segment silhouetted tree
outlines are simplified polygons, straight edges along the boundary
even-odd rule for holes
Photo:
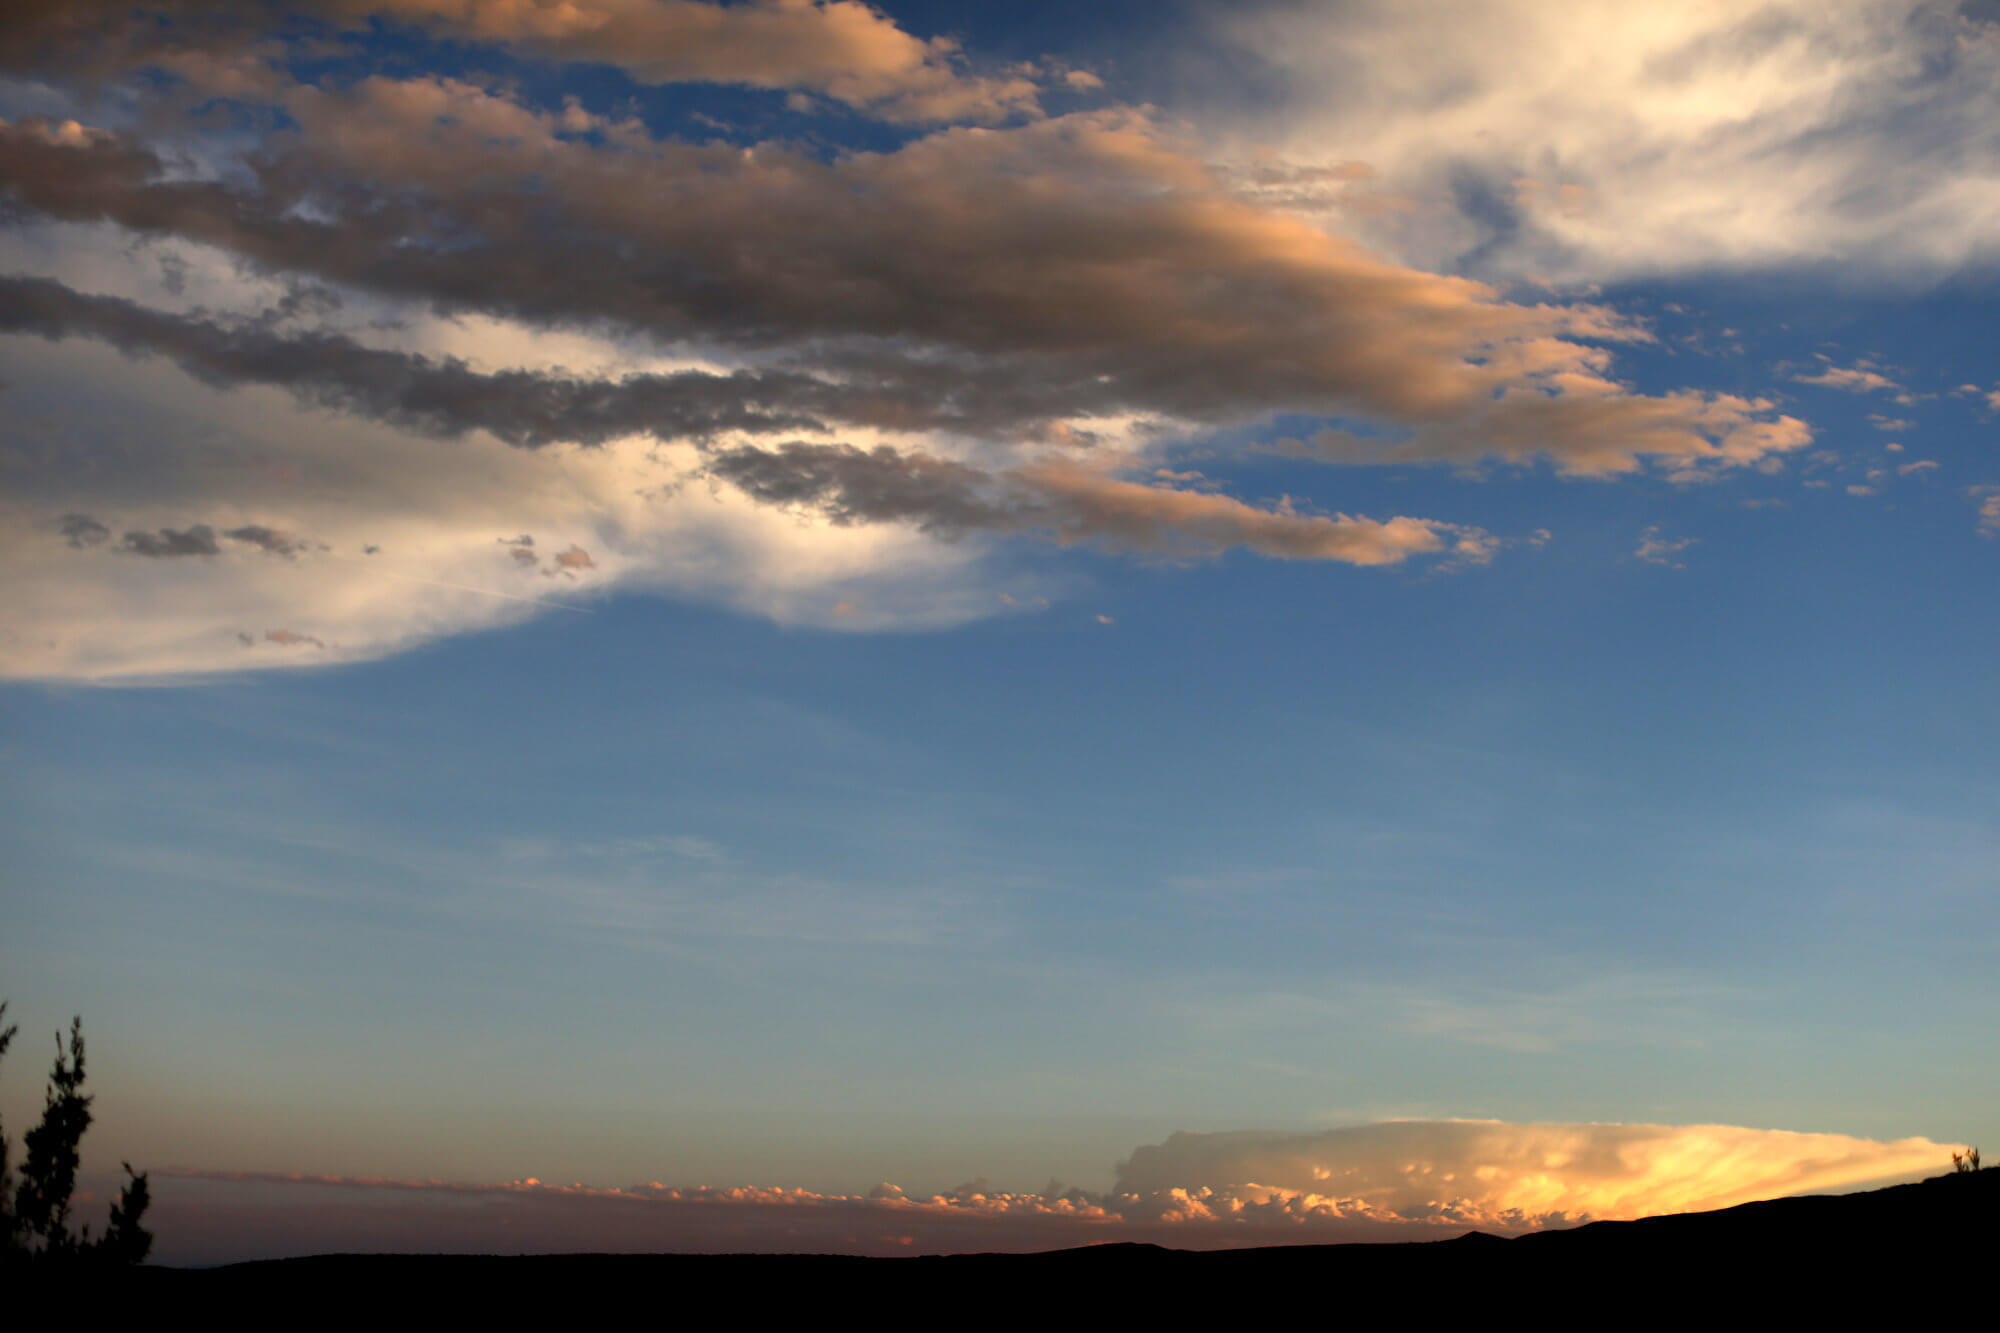
[[[52,1256],[68,1254],[78,1245],[67,1224],[79,1159],[79,1141],[90,1125],[90,1098],[80,1092],[86,1068],[79,1016],[73,1020],[67,1051],[59,1032],[56,1059],[50,1075],[42,1121],[23,1137],[24,1157],[14,1207],[19,1226],[28,1234],[30,1247]]]
[[[12,1207],[13,1192],[10,1159],[11,1145],[4,1132],[4,1124],[0,1124],[0,1257],[12,1253],[16,1247],[17,1226]],[[16,1025],[0,1027],[0,1058],[4,1055],[18,1029]],[[5,1002],[0,1002],[0,1020],[4,1020],[6,1007]]]
[[[107,1262],[118,1265],[135,1265],[143,1262],[152,1248],[152,1235],[139,1224],[150,1202],[147,1174],[134,1172],[128,1161],[122,1164],[128,1182],[110,1208],[110,1227],[93,1252]]]
[[[125,1164],[127,1183],[112,1206],[109,1229],[93,1242],[87,1226],[72,1232],[69,1215],[80,1159],[79,1142],[91,1123],[90,1097],[81,1091],[85,1075],[85,1048],[79,1018],[74,1018],[67,1043],[58,1032],[56,1058],[47,1083],[42,1120],[24,1136],[18,1185],[12,1180],[8,1141],[0,1134],[0,1256],[12,1261],[57,1262],[71,1260],[120,1265],[141,1263],[151,1248],[151,1236],[140,1223],[149,1203],[148,1178]],[[0,1028],[0,1055],[4,1053],[18,1028]]]

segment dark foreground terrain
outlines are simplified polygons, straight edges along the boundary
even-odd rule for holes
[[[978,1326],[1050,1321],[1122,1325],[1136,1319],[1255,1326],[1304,1318],[1319,1326],[1390,1311],[1424,1323],[1447,1312],[1482,1312],[1515,1323],[1625,1327],[1691,1319],[1731,1328],[1752,1315],[1791,1327],[1805,1310],[1853,1315],[1891,1310],[1894,1325],[1929,1310],[1959,1309],[1954,1324],[1991,1327],[1991,1286],[2000,1266],[2000,1169],[1855,1194],[1777,1199],[1718,1211],[1609,1222],[1509,1239],[1474,1233],[1442,1242],[1279,1247],[1200,1252],[1119,1243],[1038,1254],[877,1259],[796,1255],[326,1256],[196,1270],[140,1269],[120,1284],[159,1310],[289,1321],[347,1317],[402,1323],[495,1314],[573,1324],[605,1318],[762,1324],[791,1319],[889,1324],[917,1321]]]

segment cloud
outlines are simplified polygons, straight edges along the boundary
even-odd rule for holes
[[[1982,537],[1991,538],[2000,537],[2000,485],[1976,485],[1966,488],[1965,494],[1976,501],[1977,507],[1977,530]]]
[[[196,524],[184,530],[160,529],[156,532],[129,531],[124,534],[121,551],[153,558],[168,558],[190,556],[214,556],[221,552],[213,529],[203,524]]]
[[[927,532],[948,536],[969,532],[1046,532],[1062,542],[1094,541],[1118,549],[1168,554],[1206,555],[1240,547],[1281,559],[1331,559],[1359,565],[1393,564],[1415,555],[1441,551],[1458,528],[1414,518],[1372,519],[1300,514],[1286,504],[1262,510],[1229,497],[1120,480],[1073,464],[1049,462],[998,475],[930,456],[794,442],[775,450],[743,446],[716,454],[708,470],[765,503],[808,505],[839,523],[909,521]]]
[[[586,600],[618,588],[699,598],[783,621],[851,630],[957,623],[1001,607],[990,559],[1003,540],[1037,538],[1176,560],[1242,552],[1361,566],[1482,564],[1510,540],[1444,517],[1356,515],[1317,498],[1237,498],[1181,464],[1185,443],[1289,414],[1340,422],[1286,447],[1343,466],[1502,460],[1598,477],[1657,468],[1678,480],[1775,462],[1813,437],[1771,399],[1696,391],[1642,395],[1617,379],[1611,348],[1649,339],[1644,327],[1595,305],[1511,299],[1494,286],[1402,265],[1246,197],[1179,126],[1135,107],[924,130],[871,150],[665,139],[643,125],[462,78],[331,75],[298,83],[273,8],[157,5],[120,50],[62,47],[112,10],[33,4],[0,19],[0,51],[80,96],[97,76],[50,53],[106,60],[101,77],[198,53],[242,83],[229,96],[283,127],[252,140],[209,131],[176,79],[130,79],[103,126],[57,117],[0,122],[0,188],[14,247],[62,274],[0,274],[0,338],[19,369],[9,405],[70,424],[66,448],[0,503],[16,624],[0,630],[0,674],[106,679],[284,667],[307,655],[240,652],[241,626],[289,624],[307,607],[327,660],[356,661],[573,603],[544,597],[554,578]],[[727,78],[887,107],[941,70],[970,79],[948,47],[918,41],[892,62],[894,24],[859,5],[333,3],[312,9],[335,27],[389,11],[429,32],[580,61],[615,55],[644,78]],[[840,25],[903,80],[849,85],[772,64],[788,37]],[[1371,169],[1346,158],[1287,180],[1367,185]],[[101,525],[109,552],[205,560],[109,560],[63,514]],[[1056,586],[1010,581],[1020,606],[1046,605]]]
[[[1359,159],[1376,169],[1375,179],[1324,191],[1308,203],[1416,264],[1576,281],[1781,265],[1823,265],[1848,280],[1940,273],[1995,254],[1989,218],[2000,194],[2000,26],[1988,15],[1933,0],[1880,0],[1831,6],[1815,0],[1725,0],[1667,7],[1587,0],[1555,6],[1536,0],[1351,0],[1338,6],[1269,0],[1218,11],[1216,38],[1233,62],[1261,61],[1259,102],[1200,106],[1202,116],[1235,119],[1217,150],[1238,162],[1257,160],[1255,146],[1300,169]]]
[[[1812,375],[1796,374],[1792,377],[1796,382],[1860,393],[1878,391],[1901,392],[1902,386],[1881,373],[1866,361],[1851,367],[1840,367],[1829,364],[1820,372]],[[1870,420],[1885,429],[1895,428],[1884,424],[1882,418],[1871,416]],[[1905,426],[1909,423],[1898,423]]]
[[[127,4],[112,0],[22,0],[0,24],[0,64],[32,68],[56,63],[101,71],[152,67],[195,80],[226,96],[256,87],[261,73],[254,45],[283,16],[308,16],[353,31],[376,19],[405,24],[440,38],[504,45],[555,61],[614,64],[642,83],[710,83],[811,91],[892,121],[996,121],[1039,112],[1036,83],[1018,73],[987,76],[969,72],[951,39],[914,37],[881,11],[858,0],[754,0],[733,4],[677,0],[307,0],[281,7],[252,3],[208,11],[191,0]]]
[[[283,389],[306,404],[352,413],[427,435],[455,436],[482,430],[512,445],[534,448],[557,442],[596,444],[639,432],[665,439],[704,438],[721,431],[760,432],[826,429],[822,417],[865,422],[880,391],[872,386],[857,394],[800,372],[636,374],[609,381],[522,370],[480,373],[461,360],[369,347],[339,333],[279,333],[264,318],[217,319],[170,314],[118,298],[85,295],[52,280],[0,275],[0,330],[52,339],[96,338],[132,356],[166,356],[190,376],[215,387],[266,385]]]
[[[58,530],[70,546],[79,549],[103,544],[109,539],[109,529],[86,514],[71,513],[61,516]]]
[[[160,1207],[179,1224],[160,1233],[205,1261],[338,1249],[551,1251],[602,1250],[894,1253],[1032,1250],[1134,1239],[1187,1248],[1361,1240],[1430,1240],[1472,1228],[1511,1233],[1604,1219],[1716,1208],[1784,1194],[1834,1190],[1938,1170],[1949,1148],[1921,1137],[1892,1141],[1713,1125],[1515,1124],[1493,1121],[1405,1121],[1306,1133],[1181,1133],[1132,1151],[1108,1192],[1051,1184],[1039,1192],[1008,1191],[977,1180],[927,1196],[884,1183],[862,1194],[831,1194],[781,1187],[672,1187],[656,1182],[617,1187],[549,1183],[530,1178],[492,1184],[174,1168],[155,1170]],[[182,1190],[204,1184],[197,1207],[181,1204]]]
[[[259,320],[224,321],[169,315],[122,299],[81,294],[48,279],[0,278],[0,329],[50,338],[95,336],[131,355],[163,354],[205,384],[271,384],[310,404],[348,411],[421,433],[454,436],[478,429],[525,448],[563,441],[592,444],[640,432],[662,439],[707,440],[722,432],[826,431],[839,424],[1035,435],[1052,405],[1046,396],[992,395],[975,410],[951,379],[898,383],[895,368],[884,366],[859,383],[842,383],[794,371],[630,375],[613,381],[518,370],[482,374],[458,360],[372,348],[335,334],[283,335]],[[1689,394],[1649,397],[1625,394],[1593,376],[1570,374],[1565,393],[1533,387],[1467,406],[1462,417],[1426,426],[1388,444],[1328,430],[1290,451],[1334,461],[1415,461],[1496,456],[1517,460],[1552,455],[1567,470],[1586,474],[1633,469],[1641,457],[1731,466],[1801,447],[1812,437],[1795,418],[1761,419],[1769,401]],[[1080,410],[1110,410],[1135,404],[1079,401]]]
[[[1001,132],[950,130],[892,151],[820,161],[774,146],[747,151],[647,139],[615,148],[561,138],[552,120],[498,95],[440,81],[372,79],[341,92],[301,89],[285,103],[302,130],[267,147],[243,183],[173,178],[150,148],[113,134],[28,121],[0,127],[0,176],[20,204],[55,219],[100,220],[225,247],[260,265],[536,325],[605,320],[660,341],[696,338],[739,355],[811,354],[816,375],[872,388],[880,402],[956,400],[974,428],[1134,414],[1198,422],[1254,421],[1277,411],[1368,414],[1419,428],[1430,452],[1479,456],[1482,436],[1499,437],[1499,452],[1553,456],[1576,471],[1628,465],[1637,454],[1757,456],[1804,429],[1786,417],[1752,428],[1771,405],[1742,399],[1636,396],[1606,376],[1610,354],[1586,341],[1644,336],[1602,309],[1508,303],[1484,285],[1392,265],[1301,222],[1233,200],[1147,119],[1129,110],[1078,115]],[[200,330],[149,328],[128,334],[197,361],[241,359]],[[371,402],[337,367],[312,392]],[[610,248],[622,262],[579,269],[561,256]],[[100,307],[87,315],[97,328],[139,321]],[[635,199],[672,197],[674,208],[635,207]],[[998,185],[1023,177],[1038,182],[1029,193]],[[454,404],[488,386],[467,382]],[[427,398],[395,410],[433,411]]]
[[[1680,552],[1697,543],[1698,539],[1665,537],[1657,525],[1649,525],[1642,533],[1640,543],[1633,554],[1640,560],[1670,568],[1684,568],[1683,564],[1675,558]]]
[[[1162,1144],[1138,1149],[1119,1169],[1116,1193],[1154,1199],[1174,1190],[1228,1200],[1253,1200],[1257,1187],[1295,1207],[1304,1199],[1354,1200],[1380,1215],[1506,1230],[1718,1208],[1783,1194],[1822,1191],[1935,1169],[1946,1148],[1923,1138],[1884,1142],[1833,1134],[1809,1134],[1718,1125],[1578,1124],[1515,1124],[1493,1121],[1406,1121],[1303,1134],[1239,1133],[1174,1135]]]
[[[306,607],[327,661],[368,661],[448,634],[510,625],[557,605],[574,612],[612,588],[697,599],[783,622],[861,630],[951,624],[993,611],[995,583],[981,572],[979,545],[941,543],[905,524],[802,524],[796,512],[758,504],[734,488],[684,484],[703,462],[694,446],[633,439],[522,450],[476,433],[445,447],[366,420],[303,409],[268,388],[212,389],[157,363],[132,363],[94,343],[51,348],[13,338],[10,410],[46,417],[80,400],[120,405],[71,429],[60,466],[20,473],[0,501],[0,564],[11,614],[0,628],[0,674],[91,679],[161,678],[304,665],[302,654],[244,653],[234,635],[245,626],[291,626]],[[94,528],[60,522],[69,513],[131,541],[77,546]],[[270,547],[224,536],[254,527],[292,550],[276,559]],[[1003,575],[1004,585],[1031,598],[1056,583]],[[552,600],[540,569],[558,571],[566,593]],[[826,609],[847,600],[864,611],[836,619]],[[534,548],[497,542],[527,532]]]
[[[452,35],[515,43],[551,58],[611,63],[647,83],[706,82],[813,91],[894,121],[994,121],[1038,112],[1035,82],[1019,76],[979,77],[960,69],[955,44],[946,38],[915,38],[874,7],[854,0],[759,0],[726,6],[689,0],[585,0],[543,5],[467,5],[461,0],[335,0],[341,8],[392,14]]]
[[[1648,458],[1676,468],[1676,480],[1711,475],[1730,468],[1774,461],[1813,442],[1812,428],[1793,416],[1771,416],[1772,401],[1722,394],[1679,393],[1645,397],[1600,390],[1558,396],[1534,392],[1505,393],[1458,418],[1406,431],[1367,436],[1339,428],[1325,428],[1306,440],[1280,440],[1275,451],[1334,463],[1469,462],[1488,457],[1521,463],[1545,456],[1570,475],[1601,476],[1637,471]]]
[[[255,546],[269,554],[285,557],[289,557],[305,548],[305,544],[283,533],[259,524],[249,524],[228,530],[221,535],[232,540]]]

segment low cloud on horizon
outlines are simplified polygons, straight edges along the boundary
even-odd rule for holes
[[[831,1252],[875,1255],[1052,1249],[1115,1241],[1142,1241],[1179,1248],[1448,1238],[1469,1228],[1506,1234],[1677,1212],[1703,1211],[1786,1194],[1832,1192],[1939,1172],[1948,1167],[1952,1147],[1919,1137],[1894,1140],[1725,1126],[1433,1120],[1384,1122],[1311,1133],[1182,1133],[1132,1151],[1107,1192],[1050,1184],[1039,1193],[997,1189],[980,1180],[922,1197],[885,1183],[864,1194],[832,1194],[782,1187],[673,1187],[656,1181],[613,1188],[525,1179],[487,1183],[179,1168],[156,1169],[161,1259],[171,1263],[208,1263],[333,1251],[572,1252]]]

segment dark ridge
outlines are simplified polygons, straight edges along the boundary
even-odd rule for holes
[[[138,1269],[122,1283],[156,1310],[259,1310],[262,1318],[389,1317],[397,1322],[482,1315],[584,1322],[608,1316],[768,1324],[846,1314],[868,1326],[915,1322],[980,1326],[1029,1322],[1227,1321],[1247,1325],[1304,1318],[1329,1324],[1353,1315],[1388,1313],[1426,1321],[1447,1310],[1594,1326],[1649,1326],[1665,1315],[1735,1326],[1746,1311],[1843,1310],[1855,1301],[1894,1300],[1903,1314],[1968,1297],[1990,1311],[1992,1256],[2000,1251],[2000,1171],[1980,1171],[1850,1195],[1783,1198],[1710,1212],[1601,1223],[1508,1239],[1473,1231],[1439,1242],[1283,1246],[1187,1252],[1131,1242],[1041,1253],[869,1258],[832,1255],[334,1255],[247,1263],[206,1270]]]

